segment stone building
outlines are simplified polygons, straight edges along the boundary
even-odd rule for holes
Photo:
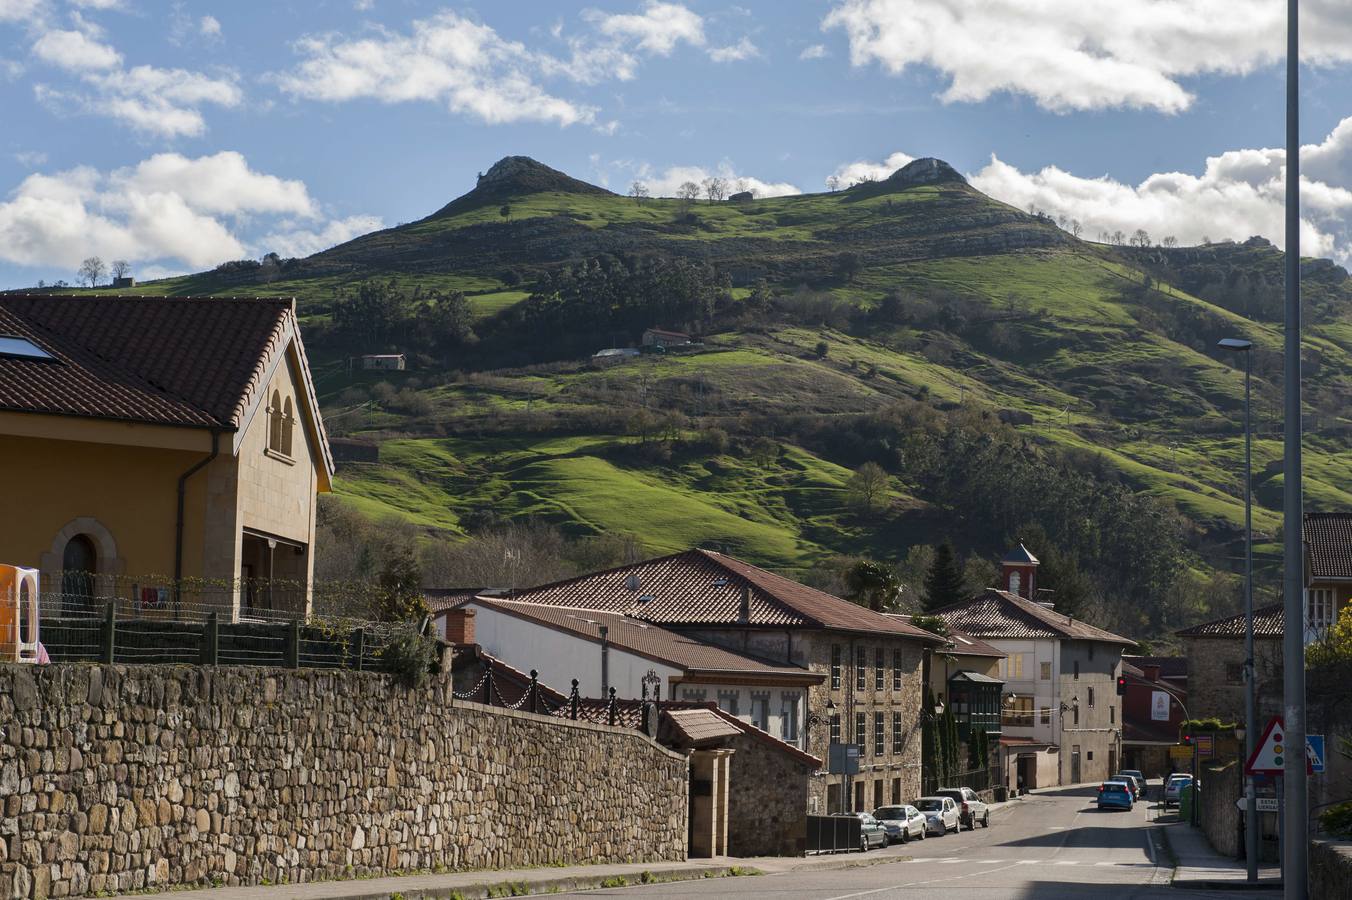
[[[950,628],[977,637],[1005,653],[998,676],[1003,683],[1000,768],[1007,786],[1030,788],[1101,780],[1117,771],[1122,757],[1121,719],[1116,688],[1123,649],[1136,646],[1130,640],[1055,611],[1052,602],[1035,600],[1037,559],[1022,547],[1002,561],[1004,589],[990,589],[964,602],[936,610]]]
[[[1241,613],[1206,622],[1178,631],[1189,664],[1187,708],[1194,718],[1217,718],[1226,723],[1243,721],[1245,717],[1244,674],[1246,617]],[[1283,608],[1280,603],[1254,610],[1255,682],[1259,717],[1263,720],[1282,713],[1283,683],[1282,657]]]
[[[309,610],[317,493],[329,491],[333,467],[292,300],[15,294],[0,297],[0,470],[6,473],[6,504],[23,513],[0,517],[0,562],[40,569],[43,593],[69,615],[93,609],[96,599],[115,597],[150,617],[173,601],[206,603],[231,617],[262,610],[304,615]],[[180,597],[173,588],[186,580],[195,584],[193,593]]]
[[[828,759],[830,743],[860,745],[861,769],[857,776],[814,772],[806,812],[821,813],[870,808],[915,797],[921,785],[921,710],[924,649],[944,644],[943,639],[907,623],[797,583],[728,556],[706,550],[693,550],[513,593],[513,601],[576,609],[614,612],[764,661],[806,669],[821,680],[809,687],[802,746],[813,758]],[[681,686],[676,699],[715,700],[728,712],[731,698],[701,692],[698,686]]]

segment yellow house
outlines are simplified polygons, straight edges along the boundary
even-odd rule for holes
[[[330,491],[333,465],[298,327],[293,300],[52,295],[0,295],[0,472],[6,512],[0,518],[0,561],[41,570],[44,603],[63,607],[43,614],[87,612],[109,597],[151,616],[196,603],[216,609],[231,620],[250,615],[308,615],[317,493]]]

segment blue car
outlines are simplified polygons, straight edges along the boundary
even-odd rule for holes
[[[1132,790],[1125,782],[1110,781],[1101,784],[1098,795],[1097,804],[1100,810],[1112,808],[1124,809],[1129,811],[1133,809],[1134,801]]]

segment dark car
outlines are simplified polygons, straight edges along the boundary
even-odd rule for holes
[[[861,823],[861,830],[860,851],[866,851],[875,847],[886,847],[890,841],[885,826],[871,814],[867,812],[858,812],[856,813],[844,813],[839,815],[858,818]]]

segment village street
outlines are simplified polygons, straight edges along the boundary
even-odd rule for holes
[[[587,896],[684,897],[770,897],[809,900],[847,900],[927,893],[947,898],[970,897],[985,900],[1041,900],[1090,897],[1109,891],[1114,899],[1179,896],[1180,890],[1169,886],[1173,865],[1150,821],[1160,814],[1155,802],[1137,804],[1133,812],[1098,811],[1093,804],[1094,788],[1081,787],[1030,795],[1005,805],[992,814],[991,827],[870,852],[869,856],[896,857],[898,861],[854,868],[808,867],[762,876],[586,892]],[[1230,891],[1205,891],[1207,897],[1229,897]]]

